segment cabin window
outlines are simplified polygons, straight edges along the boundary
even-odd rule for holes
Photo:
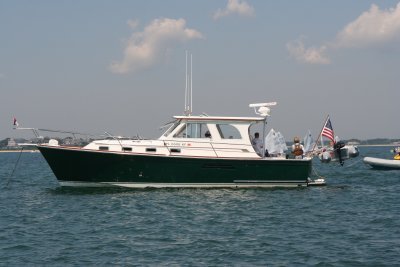
[[[181,149],[173,148],[169,151],[171,151],[171,153],[180,153],[181,151]]]
[[[99,150],[106,151],[110,150],[109,149],[109,147],[107,146],[99,146]]]
[[[174,137],[181,138],[210,138],[209,131],[207,124],[203,123],[187,123],[177,134],[176,133]]]
[[[216,125],[222,139],[242,139],[242,135],[241,137],[239,130],[237,128],[230,124],[218,124]]]
[[[146,148],[146,152],[156,152],[156,148]]]
[[[131,152],[132,151],[132,147],[123,147],[122,150],[124,151]]]

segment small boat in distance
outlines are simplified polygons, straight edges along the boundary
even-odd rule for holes
[[[83,147],[60,146],[56,140],[51,140],[46,144],[41,144],[37,146],[57,178],[61,186],[114,186],[134,188],[167,188],[171,187],[188,188],[228,188],[271,187],[292,187],[314,185],[324,185],[325,181],[312,181],[310,177],[312,166],[312,157],[306,157],[299,159],[273,158],[258,155],[252,145],[249,128],[257,123],[263,125],[265,130],[266,119],[269,115],[270,107],[277,104],[273,103],[250,104],[261,117],[231,117],[209,116],[174,116],[174,121],[162,136],[155,140],[122,139],[116,138],[110,139],[96,140]]]
[[[365,157],[363,160],[365,164],[366,164],[375,169],[389,170],[392,169],[400,169],[400,160],[389,159],[385,159],[372,157]]]
[[[387,170],[396,169],[400,169],[400,146],[396,148],[391,151],[396,154],[395,155],[393,159],[386,159],[371,157],[366,157],[363,159],[364,163],[370,165],[372,168],[376,169]]]
[[[318,138],[314,144],[310,132],[305,138],[305,144],[307,144],[307,150],[306,154],[313,155],[317,155],[322,163],[339,162],[342,166],[345,160],[351,159],[357,157],[359,154],[359,150],[357,146],[346,144],[342,141],[340,141],[338,136],[335,137],[331,121],[329,115],[328,115]],[[323,140],[324,137],[329,140],[330,145],[324,147]],[[317,148],[318,141],[321,141],[321,148]],[[312,145],[313,149],[309,150]]]

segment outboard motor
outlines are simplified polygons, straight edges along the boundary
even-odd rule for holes
[[[335,155],[337,155],[340,164],[343,165],[344,163],[342,158],[341,149],[342,148],[346,145],[345,144],[343,141],[339,141],[335,143],[334,146]]]
[[[344,147],[345,145],[345,143],[343,141],[339,141],[334,144],[334,149],[337,150]]]

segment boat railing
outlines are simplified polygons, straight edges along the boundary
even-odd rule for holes
[[[232,148],[222,147],[217,147],[216,149],[215,145],[220,145],[224,146],[228,145],[238,147],[248,146],[249,147],[253,147],[252,145],[245,142],[241,143],[218,142],[208,142],[205,140],[198,141],[194,140],[185,140],[167,139],[163,139],[159,141],[163,141],[163,145],[168,151],[169,155],[172,155],[170,147],[172,147],[181,146],[176,144],[186,143],[190,143],[195,145],[198,144],[209,144],[211,148],[216,156],[217,157],[219,157],[217,150],[223,150],[230,149]],[[147,144],[143,144],[143,146],[147,146]],[[174,144],[169,144],[169,143],[173,143]],[[190,147],[193,148],[193,147],[194,146]]]
[[[218,157],[219,157],[212,143],[210,143],[211,146],[217,158]]]
[[[172,149],[170,149],[168,144],[165,144],[167,143],[165,142],[169,140],[163,140],[163,143],[165,147],[168,151],[169,155],[172,155],[171,150]],[[213,151],[217,158],[218,157],[219,157],[213,145],[212,144],[211,142],[210,145]],[[203,142],[196,142],[199,143],[205,143]],[[195,141],[194,143],[196,143]]]
[[[164,147],[168,150],[169,155],[171,155],[171,151],[168,146],[165,142],[165,140],[163,140]]]

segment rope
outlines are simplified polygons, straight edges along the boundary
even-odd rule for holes
[[[312,170],[312,171],[318,178],[323,179],[325,179],[325,177],[318,174],[315,169],[313,165]]]
[[[19,154],[18,158],[12,171],[10,175],[6,185],[5,187],[7,188],[11,180],[12,176],[13,176],[18,164],[22,154],[22,152],[24,148],[22,147]]]
[[[362,158],[361,158],[357,160],[356,161],[349,165],[347,165],[343,168],[347,168],[352,166],[356,164],[362,160]]]
[[[316,170],[314,166],[312,166],[312,173],[318,177],[318,178],[325,179],[326,177],[319,175]],[[362,159],[361,157],[360,159],[359,159],[355,161],[351,164],[349,165],[347,165],[343,168],[348,168],[353,166],[363,160]]]

